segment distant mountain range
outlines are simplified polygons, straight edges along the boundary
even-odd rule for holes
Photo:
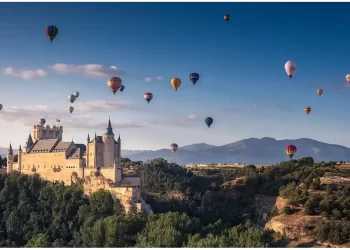
[[[246,139],[221,146],[210,145],[203,143],[189,145],[180,147],[174,155],[169,149],[151,150],[122,150],[122,157],[126,157],[135,161],[140,160],[144,161],[156,158],[163,158],[167,160],[181,165],[193,163],[197,164],[216,163],[239,163],[262,164],[274,164],[289,159],[284,151],[285,146],[289,144],[295,145],[298,150],[294,159],[311,156],[316,162],[325,161],[350,161],[350,148],[339,145],[329,144],[306,138],[291,140],[277,140],[273,138],[265,137],[260,139],[254,138]],[[8,148],[0,148],[0,155],[6,155]]]
[[[260,139],[256,138],[251,138],[220,146],[209,145],[204,143],[188,145],[179,148],[174,155],[169,149],[151,150],[122,150],[122,157],[127,157],[134,161],[139,160],[143,161],[159,157],[181,165],[193,163],[197,164],[216,163],[239,163],[262,164],[274,164],[289,159],[285,153],[284,149],[286,145],[291,144],[295,145],[298,150],[294,158],[296,159],[311,156],[316,162],[325,161],[350,161],[350,148],[339,145],[330,144],[306,138],[291,140],[277,140],[273,138],[265,137]]]

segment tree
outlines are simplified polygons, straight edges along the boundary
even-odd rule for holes
[[[45,234],[39,234],[30,239],[29,241],[26,245],[25,247],[32,248],[47,248],[51,247],[51,243],[49,241],[49,237]]]

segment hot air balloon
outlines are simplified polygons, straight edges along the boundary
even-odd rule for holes
[[[192,80],[193,85],[196,85],[194,84],[198,81],[199,77],[199,74],[197,73],[192,73],[189,75],[191,82]]]
[[[229,22],[230,18],[230,16],[231,15],[228,14],[224,15],[224,20],[227,22]]]
[[[108,87],[109,87],[114,94],[121,88],[122,84],[122,80],[118,77],[110,77],[107,82]]]
[[[71,114],[74,110],[74,107],[70,106],[68,109]]]
[[[122,84],[119,90],[120,90],[122,93],[125,88],[124,84],[123,86]]]
[[[175,90],[176,92],[178,88],[179,88],[181,84],[181,79],[179,78],[174,78],[171,80],[171,84],[172,86]]]
[[[76,96],[74,95],[69,95],[68,98],[71,103],[72,103],[76,100]]]
[[[42,126],[44,126],[46,122],[46,119],[42,118],[39,120],[39,124]]]
[[[78,98],[80,94],[79,92],[75,92],[74,94],[76,98]]]
[[[304,111],[307,115],[311,112],[311,108],[310,107],[306,107],[305,106]]]
[[[291,79],[293,75],[295,72],[296,68],[296,64],[292,61],[287,61],[285,64],[285,70],[290,79]]]
[[[3,106],[4,105],[0,104],[0,110],[2,110]]]
[[[57,27],[53,25],[50,25],[46,27],[45,32],[46,35],[51,42],[51,44],[54,39],[58,34],[58,29]]]
[[[208,128],[212,125],[213,121],[213,118],[209,117],[208,116],[205,120],[205,122],[208,127]]]
[[[350,83],[350,74],[347,74],[346,77],[347,82]]]
[[[323,92],[323,90],[322,89],[318,89],[317,92],[318,95],[321,96]]]
[[[153,94],[149,92],[146,92],[144,95],[144,99],[149,103],[153,98]]]
[[[289,144],[291,145],[287,145],[285,148],[285,151],[286,153],[289,157],[291,159],[297,151],[297,148],[293,145]]]
[[[170,145],[170,150],[174,153],[177,151],[178,147],[179,146],[175,143],[174,143]]]

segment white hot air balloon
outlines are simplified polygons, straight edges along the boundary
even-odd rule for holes
[[[347,82],[350,83],[350,74],[347,74],[346,77]]]
[[[288,60],[285,64],[285,70],[290,79],[292,78],[293,74],[294,74],[296,69],[296,65],[295,62],[289,60],[289,62]]]

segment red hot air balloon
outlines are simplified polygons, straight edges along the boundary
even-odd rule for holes
[[[52,44],[52,42],[58,34],[58,29],[57,27],[53,25],[50,25],[45,28],[45,33],[48,38],[51,42]]]
[[[149,92],[147,92],[144,94],[144,98],[148,103],[149,105],[149,103],[152,99],[153,98],[153,94]]]
[[[323,90],[322,89],[318,89],[317,92],[318,95],[321,96],[323,92]]]
[[[291,144],[289,146],[288,144],[285,148],[285,151],[286,153],[289,157],[291,159],[297,151],[297,150],[296,146],[295,146]]]
[[[114,94],[121,88],[122,84],[122,80],[118,77],[110,77],[107,83],[107,84],[110,89]]]

